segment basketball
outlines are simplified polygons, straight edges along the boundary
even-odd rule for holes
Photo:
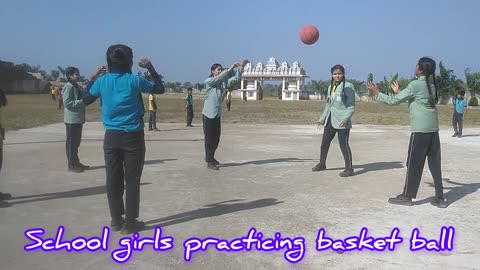
[[[300,32],[300,38],[303,43],[308,45],[312,45],[313,44],[318,40],[319,36],[319,32],[317,28],[313,25],[307,25],[303,27]]]

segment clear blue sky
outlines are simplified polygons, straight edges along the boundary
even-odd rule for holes
[[[438,63],[441,59],[447,67],[455,70],[455,74],[463,79],[463,70],[468,67],[475,71],[480,71],[480,39],[477,16],[480,9],[480,0],[404,0],[400,1],[378,0],[338,0],[334,1],[306,0],[270,0],[218,1],[190,0],[152,1],[98,0],[72,1],[62,0],[40,1],[11,0],[2,2],[0,9],[0,60],[39,65],[48,72],[58,66],[78,66],[83,75],[89,75],[97,65],[106,64],[105,51],[109,45],[120,43],[128,45],[134,50],[134,58],[149,57],[166,81],[203,82],[209,73],[210,65],[216,62],[226,66],[234,61],[247,58],[255,64],[260,61],[265,62],[273,55],[280,62],[298,60],[312,79],[330,79],[329,68],[335,64],[343,64],[347,70],[347,77],[364,80],[369,72],[373,72],[375,81],[398,72],[401,77],[412,77],[417,59],[422,56],[432,56]],[[301,44],[298,31],[306,24],[315,24],[320,32],[320,39],[316,44],[309,46]]]

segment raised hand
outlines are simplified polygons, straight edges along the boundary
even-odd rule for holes
[[[147,69],[152,66],[152,65],[151,61],[147,58],[144,58],[140,60],[138,64],[139,66],[139,67],[143,68],[147,68]]]
[[[367,82],[367,87],[371,94],[374,95],[378,95],[380,91],[378,89],[377,85],[372,82]]]
[[[104,66],[99,66],[99,68],[98,66],[90,77],[90,80],[93,81],[98,77],[103,74],[106,73],[106,67]]]
[[[394,81],[390,86],[396,95],[399,91],[400,91],[400,89],[399,85],[397,81]]]
[[[241,64],[238,62],[236,62],[232,64],[229,69],[231,70],[235,68],[240,66]]]

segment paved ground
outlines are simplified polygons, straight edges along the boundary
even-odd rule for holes
[[[480,129],[466,129],[464,139],[451,138],[451,129],[442,129],[441,134],[445,191],[450,205],[445,210],[430,206],[429,201],[434,193],[429,172],[425,170],[416,205],[412,207],[397,206],[386,203],[388,198],[401,192],[405,175],[404,167],[409,136],[409,127],[355,126],[351,134],[351,144],[357,176],[345,179],[338,176],[344,163],[337,142],[333,141],[327,163],[329,170],[319,173],[310,172],[318,160],[321,132],[312,126],[245,125],[224,125],[217,157],[224,165],[220,171],[207,170],[203,161],[203,135],[201,127],[185,128],[180,124],[160,124],[161,132],[146,134],[147,146],[146,163],[142,180],[141,218],[151,227],[140,235],[153,237],[155,225],[163,227],[163,236],[174,236],[174,248],[168,251],[155,251],[149,245],[142,251],[135,251],[127,263],[120,265],[112,260],[111,253],[121,247],[118,242],[122,235],[113,232],[109,237],[108,250],[95,252],[37,251],[25,252],[24,246],[31,243],[23,233],[30,228],[45,228],[43,238],[54,237],[59,225],[66,226],[65,241],[79,236],[101,236],[103,226],[109,223],[109,218],[104,183],[105,176],[102,147],[103,129],[99,123],[87,123],[79,155],[83,163],[95,168],[80,175],[66,172],[63,123],[8,133],[4,148],[4,165],[1,175],[1,190],[13,193],[12,207],[0,210],[0,269],[317,269],[480,269],[479,178]],[[184,241],[192,237],[201,238],[214,237],[229,240],[246,236],[252,226],[263,233],[263,238],[275,238],[275,232],[281,232],[281,238],[304,237],[306,242],[304,258],[297,264],[288,263],[283,255],[289,247],[269,252],[255,250],[235,252],[217,251],[213,245],[206,251],[194,253],[191,262],[184,261]],[[340,239],[358,235],[363,227],[368,228],[368,236],[387,237],[396,226],[405,242],[396,246],[394,251],[350,251],[340,254],[331,250],[316,251],[317,230],[324,228],[328,237]],[[456,230],[453,240],[453,250],[440,252],[410,251],[409,239],[413,228],[419,228],[421,236],[438,240],[442,226],[453,226]],[[299,249],[302,243],[296,242],[291,249]]]

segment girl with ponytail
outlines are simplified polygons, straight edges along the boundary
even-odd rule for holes
[[[407,173],[404,188],[402,194],[389,199],[389,203],[409,206],[413,205],[412,199],[416,197],[419,187],[426,158],[428,157],[428,165],[434,181],[435,189],[435,197],[431,204],[440,208],[447,207],[443,194],[441,163],[441,153],[439,136],[438,132],[439,128],[436,104],[438,101],[438,95],[435,80],[436,63],[433,59],[426,57],[421,57],[418,62],[415,69],[415,74],[418,78],[417,80],[410,82],[406,88],[400,91],[398,82],[394,82],[391,86],[396,95],[390,96],[380,92],[375,84],[371,82],[367,82],[367,87],[372,94],[377,96],[377,101],[390,105],[397,105],[404,102],[408,102],[411,122],[411,133],[408,151],[407,164]]]

